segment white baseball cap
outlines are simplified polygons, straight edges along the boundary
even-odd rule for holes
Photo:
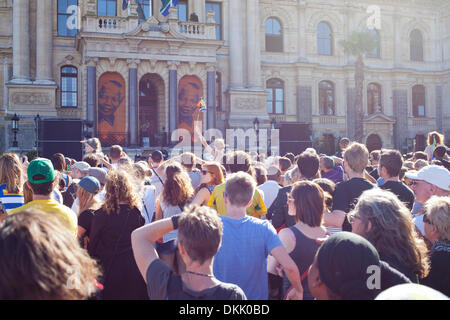
[[[434,185],[445,191],[450,191],[450,172],[445,168],[441,166],[434,165],[430,165],[423,168],[419,172],[414,172],[406,173],[405,176],[410,179],[418,180],[422,180]]]

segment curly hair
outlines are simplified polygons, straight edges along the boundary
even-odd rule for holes
[[[6,188],[9,192],[14,193],[22,193],[22,187],[23,183],[22,178],[23,169],[19,159],[17,155],[13,153],[4,153],[0,158],[0,184],[6,183]]]
[[[116,170],[110,170],[106,177],[105,192],[106,190],[105,201],[102,207],[106,212],[107,214],[111,214],[112,212],[119,213],[120,211],[120,203],[125,203],[132,207],[136,207],[141,210],[141,202],[138,195],[132,182],[133,180],[129,173],[120,169]]]
[[[370,220],[371,228],[363,236],[374,245],[382,259],[390,258],[410,269],[421,278],[427,275],[429,270],[428,251],[427,247],[423,239],[418,235],[409,211],[403,203],[392,192],[376,188],[363,192],[354,210],[351,214],[357,213],[366,228]]]
[[[179,164],[174,163],[166,167],[166,179],[162,193],[162,198],[164,202],[170,205],[175,206],[181,205],[182,207],[190,201],[194,193],[194,192],[189,176]]]
[[[96,289],[95,281],[100,275],[100,270],[98,265],[79,244],[70,232],[66,232],[65,228],[57,218],[50,214],[35,210],[28,210],[19,212],[5,218],[0,225],[0,300],[12,299],[39,300],[76,300],[85,299],[95,293]]]

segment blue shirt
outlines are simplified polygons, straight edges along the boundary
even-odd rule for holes
[[[0,202],[2,202],[7,212],[8,212],[12,209],[14,209],[20,207],[24,205],[24,198],[23,194],[19,194],[11,193],[6,189],[6,184],[1,184],[0,187]]]
[[[276,231],[269,221],[247,216],[239,220],[233,219],[222,215],[223,231],[222,244],[214,259],[214,274],[219,281],[236,284],[243,290],[248,300],[268,300],[268,292],[267,255],[275,248],[282,245]]]

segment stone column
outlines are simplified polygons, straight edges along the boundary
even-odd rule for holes
[[[303,86],[297,85],[297,121],[303,123],[312,123],[312,87],[308,86]]]
[[[177,71],[175,63],[170,63],[169,66],[169,135],[178,128],[178,94]],[[170,141],[170,135],[169,138]]]
[[[229,7],[230,35],[229,33],[230,41],[229,49],[230,51],[230,89],[243,88],[244,81],[243,54],[243,42],[242,31],[243,33],[242,13],[243,9],[241,0],[230,0]]]
[[[435,87],[436,93],[436,129],[440,132],[442,132],[443,126],[443,90],[442,86],[439,85]]]
[[[261,88],[261,69],[260,46],[260,36],[259,29],[260,25],[259,16],[259,0],[247,0],[247,15],[246,19],[247,23],[247,64],[248,82],[247,84],[249,88]]]
[[[216,128],[216,72],[212,66],[207,72],[207,129]]]
[[[129,63],[129,108],[129,142],[131,146],[138,146],[138,86],[137,67],[138,61],[130,60]]]
[[[12,83],[30,83],[30,45],[29,22],[30,18],[29,9],[29,0],[14,0],[13,5],[13,78]]]
[[[396,120],[395,127],[395,148],[400,150],[402,153],[402,147],[403,147],[408,134],[408,103],[407,98],[408,94],[407,89],[394,89],[393,92],[393,98],[394,116]]]
[[[0,105],[0,109],[4,109],[7,110],[9,105],[9,91],[7,85],[11,77],[12,67],[10,63],[10,59],[8,57],[4,57],[3,62],[3,78],[4,82],[3,101],[3,105]]]
[[[87,120],[93,122],[96,133],[96,126],[97,128],[96,119],[97,119],[96,114],[97,89],[96,91],[97,84],[96,81],[97,81],[96,76],[96,67],[94,62],[90,62],[87,67]]]
[[[54,84],[53,77],[52,67],[53,61],[53,32],[52,23],[53,19],[50,18],[49,13],[53,11],[53,0],[39,0],[37,3],[36,32],[36,82],[46,84]]]

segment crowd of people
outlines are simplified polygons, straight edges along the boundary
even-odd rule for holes
[[[449,150],[444,143],[444,135],[431,131],[426,150],[403,155],[397,150],[385,149],[369,152],[365,145],[342,138],[339,144],[340,150],[334,155],[321,154],[311,147],[296,155],[269,156],[241,151],[227,151],[224,141],[217,141],[209,146],[204,138],[205,154],[201,159],[189,151],[170,158],[158,150],[153,151],[147,161],[133,161],[119,145],[112,146],[105,154],[97,137],[83,141],[85,154],[81,162],[57,153],[49,159],[37,158],[29,162],[13,153],[1,154],[0,162],[0,299],[149,299],[220,300],[345,299],[448,299],[450,295],[450,185]]]

